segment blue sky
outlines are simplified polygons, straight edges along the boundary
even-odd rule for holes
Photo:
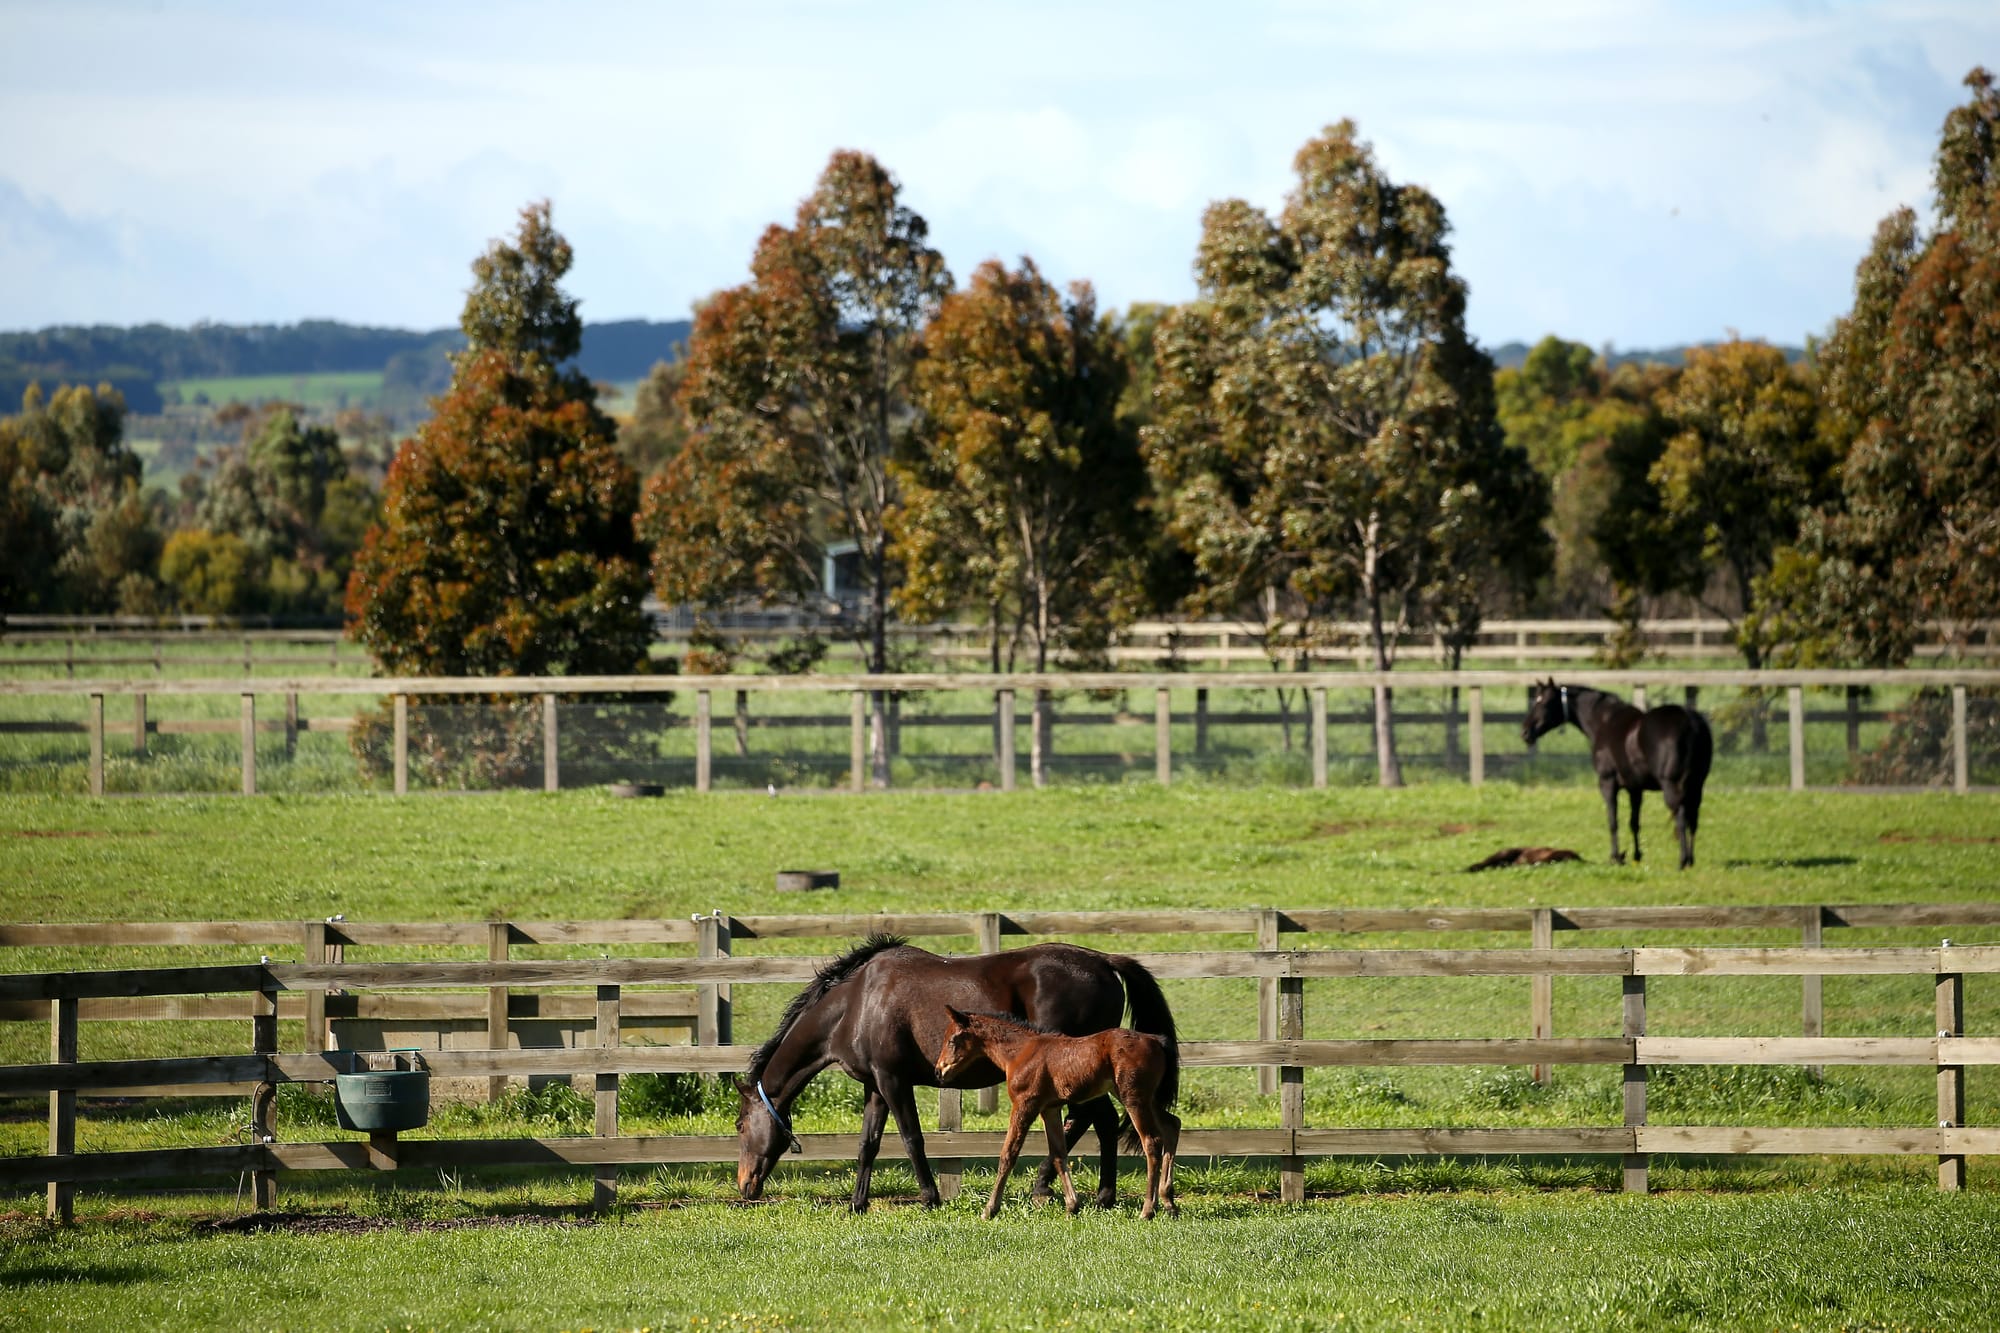
[[[1568,3],[906,4],[787,0],[751,5],[50,3],[0,3],[0,329],[60,323],[340,320],[427,328],[455,321],[472,258],[529,198],[549,197],[579,257],[571,282],[588,318],[678,318],[705,293],[742,281],[757,233],[791,214],[834,148],[865,148],[891,168],[961,279],[984,258],[1031,255],[1053,279],[1090,278],[1105,304],[1187,299],[1202,208],[1224,196],[1279,208],[1296,148],[1326,123],[1352,116],[1394,179],[1426,184],[1448,207],[1474,335],[1491,344],[1549,333],[1633,348],[1741,334],[1795,343],[1849,305],[1853,270],[1881,216],[1900,203],[1923,206],[1938,127],[1972,64],[2000,67],[2000,3]]]

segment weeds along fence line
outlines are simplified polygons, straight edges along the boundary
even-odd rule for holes
[[[260,1207],[273,1201],[276,1170],[429,1169],[541,1164],[597,1167],[597,1202],[614,1198],[617,1167],[734,1160],[734,1136],[620,1136],[617,1121],[618,1076],[639,1073],[733,1074],[745,1069],[751,1048],[733,1044],[729,1014],[736,985],[801,985],[826,961],[822,956],[731,956],[732,939],[849,936],[875,929],[974,937],[991,952],[1005,934],[1254,934],[1254,948],[1137,954],[1163,980],[1255,979],[1259,988],[1257,1040],[1182,1042],[1186,1066],[1269,1069],[1262,1091],[1279,1103],[1276,1129],[1189,1129],[1183,1155],[1277,1159],[1283,1199],[1303,1199],[1305,1159],[1333,1155],[1618,1155],[1626,1190],[1644,1192],[1652,1154],[1913,1154],[1937,1157],[1940,1189],[1963,1187],[1966,1155],[2000,1153],[2000,1128],[1966,1126],[1965,1068],[2000,1063],[2000,1038],[1965,1034],[1965,977],[2000,971],[2000,946],[1825,948],[1825,927],[2000,925],[2000,903],[1821,906],[999,913],[856,917],[702,915],[684,922],[454,923],[86,923],[0,926],[0,943],[21,948],[298,941],[304,962],[0,975],[0,1017],[49,1023],[50,1061],[0,1067],[0,1097],[48,1096],[48,1153],[0,1160],[0,1187],[46,1186],[50,1217],[67,1218],[75,1184],[251,1173]],[[278,1143],[272,1116],[276,1086],[351,1072],[349,1054],[325,1049],[328,1026],[345,1004],[364,1016],[372,1002],[410,1021],[486,1016],[486,1046],[427,1050],[430,1072],[445,1078],[589,1077],[594,1086],[591,1136]],[[1305,1070],[1351,1066],[1557,1066],[1618,1066],[1622,1124],[1557,1127],[1356,1128],[1306,1124]],[[1704,1065],[1907,1066],[1935,1071],[1937,1122],[1900,1126],[1654,1125],[1646,1118],[1649,1069]],[[1471,977],[1530,978],[1529,1037],[1306,1039],[1307,982],[1362,978],[1416,982]],[[75,1135],[78,1095],[182,1095],[202,1089],[252,1095],[252,1143],[225,1147],[77,1153]],[[1802,1035],[1696,1037],[1647,1034],[1649,978],[1800,977]],[[1819,985],[1827,976],[1932,978],[1935,1036],[1825,1036],[1820,1028]],[[231,1055],[80,1061],[80,1024],[119,1016],[222,1019],[233,1005],[235,1023],[249,1019],[248,1049]],[[1800,947],[1553,948],[1556,929],[1798,928]],[[1275,946],[1289,932],[1527,930],[1529,949],[1284,949]],[[1620,977],[1618,1037],[1556,1037],[1546,994],[1557,977]],[[698,957],[520,960],[504,956],[513,943],[659,942],[697,945]],[[477,945],[482,935],[496,955],[484,961],[346,962],[347,943]],[[947,1089],[927,1149],[940,1160],[994,1157],[1001,1135],[960,1132],[960,1095]],[[694,1034],[693,1045],[626,1045],[627,1028],[670,1014]],[[518,1030],[524,1016],[562,1016],[575,1031],[575,1045],[530,1049]],[[852,1158],[855,1135],[802,1135],[807,1160]],[[305,1050],[280,1051],[278,1020],[289,1012],[307,1017]],[[630,989],[658,985],[693,986],[691,998]],[[592,988],[583,994],[521,996],[553,987]]]
[[[1151,727],[1153,778],[1170,785],[1178,764],[1199,764],[1211,749],[1211,730],[1229,724],[1279,722],[1288,745],[1294,721],[1303,730],[1313,787],[1329,785],[1330,727],[1373,728],[1372,695],[1378,685],[1404,694],[1399,726],[1441,725],[1446,749],[1474,787],[1484,783],[1488,762],[1487,726],[1519,721],[1520,713],[1487,710],[1490,691],[1526,690],[1542,673],[1526,671],[1300,671],[1296,672],[912,672],[878,675],[743,675],[431,678],[275,678],[148,680],[0,680],[0,701],[78,700],[84,719],[0,719],[0,734],[84,733],[88,737],[87,789],[103,795],[107,750],[116,736],[129,735],[132,753],[146,755],[150,736],[172,732],[235,734],[241,792],[257,792],[258,736],[282,733],[285,759],[295,755],[301,733],[351,731],[363,721],[353,715],[304,716],[300,698],[370,698],[384,707],[376,722],[387,784],[399,796],[410,791],[414,700],[441,708],[510,705],[503,743],[515,769],[531,774],[536,751],[543,790],[563,785],[563,709],[647,706],[653,711],[626,739],[656,752],[592,762],[649,774],[686,769],[697,792],[712,789],[718,770],[717,729],[732,739],[737,762],[749,755],[751,727],[847,729],[845,766],[834,753],[819,758],[844,774],[849,789],[864,790],[875,751],[897,755],[905,728],[944,727],[979,733],[974,749],[936,758],[991,766],[1000,791],[1016,789],[1023,730],[1036,735],[1029,754],[1052,755],[1056,730],[1069,726]],[[1856,753],[1862,720],[1884,716],[1860,706],[1866,690],[1948,690],[1951,704],[1940,756],[1952,791],[1971,789],[1967,690],[2000,690],[2000,668],[1927,668],[1888,670],[1604,670],[1573,673],[1570,681],[1624,690],[1639,706],[1665,702],[1674,687],[1693,703],[1706,691],[1744,691],[1756,706],[1757,734],[1783,726],[1791,789],[1807,786],[1807,724],[1845,721],[1848,755]],[[236,698],[237,717],[168,721],[149,717],[150,697]],[[752,714],[751,699],[847,699],[848,712]],[[1277,713],[1215,712],[1208,704],[1211,690],[1276,695]],[[915,714],[915,701],[966,696],[991,699],[990,711]],[[1105,715],[1054,712],[1057,694],[1120,701]],[[694,753],[685,761],[660,758],[658,742],[691,729]],[[1844,710],[1807,710],[1807,691],[1844,693]],[[1122,703],[1133,692],[1152,695],[1151,719]],[[1436,709],[1411,710],[1407,698],[1428,691],[1440,696]],[[734,696],[734,715],[719,727],[716,695]],[[691,699],[691,716],[669,717],[668,702]],[[1020,696],[1028,698],[1030,726],[1018,726]],[[1329,711],[1334,697],[1353,701],[1349,710]],[[1782,721],[1767,702],[1783,692]],[[871,708],[871,695],[887,699],[886,709]],[[880,716],[886,735],[871,734]]]

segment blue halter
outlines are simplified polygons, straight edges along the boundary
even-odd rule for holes
[[[802,1154],[802,1146],[791,1126],[777,1110],[765,1091],[760,1078],[756,1085],[756,1091],[763,1105],[790,1143],[789,1151]]]

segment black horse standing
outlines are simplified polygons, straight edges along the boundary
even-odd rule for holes
[[[1170,1105],[1177,1085],[1178,1045],[1172,1014],[1152,974],[1134,959],[1067,944],[1049,943],[987,955],[945,958],[908,945],[899,937],[877,935],[826,965],[789,1005],[773,1035],[756,1051],[740,1088],[738,1184],[743,1198],[757,1199],[771,1170],[795,1140],[790,1127],[790,1107],[814,1076],[835,1065],[864,1086],[865,1102],[853,1210],[866,1210],[873,1166],[887,1118],[893,1113],[926,1207],[940,1200],[925,1150],[913,1090],[918,1086],[940,1086],[935,1061],[949,1023],[946,1007],[1007,1015],[1056,1034],[1079,1036],[1119,1027],[1129,999],[1132,1028],[1162,1036],[1173,1065],[1160,1093]],[[1065,1134],[1068,1147],[1094,1126],[1100,1138],[1101,1178],[1096,1201],[1107,1208],[1115,1203],[1119,1117],[1109,1095],[1071,1108]],[[975,1089],[1000,1082],[1003,1074],[990,1061],[970,1063],[942,1086]],[[1045,1191],[1054,1162],[1044,1165],[1037,1188]]]
[[[1523,741],[1532,747],[1540,736],[1573,722],[1585,733],[1606,805],[1613,863],[1624,862],[1618,844],[1617,793],[1622,789],[1629,793],[1633,861],[1640,861],[1640,812],[1642,791],[1659,790],[1674,820],[1680,848],[1679,868],[1691,867],[1704,786],[1712,761],[1712,738],[1706,718],[1694,710],[1668,704],[1645,712],[1603,691],[1583,686],[1559,684],[1552,679],[1532,687],[1529,709],[1522,728]]]

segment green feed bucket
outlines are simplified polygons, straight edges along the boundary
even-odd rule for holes
[[[427,1124],[429,1107],[429,1072],[421,1069],[362,1070],[334,1076],[337,1121],[342,1129],[376,1133],[417,1129]],[[418,1062],[412,1055],[412,1066]]]

